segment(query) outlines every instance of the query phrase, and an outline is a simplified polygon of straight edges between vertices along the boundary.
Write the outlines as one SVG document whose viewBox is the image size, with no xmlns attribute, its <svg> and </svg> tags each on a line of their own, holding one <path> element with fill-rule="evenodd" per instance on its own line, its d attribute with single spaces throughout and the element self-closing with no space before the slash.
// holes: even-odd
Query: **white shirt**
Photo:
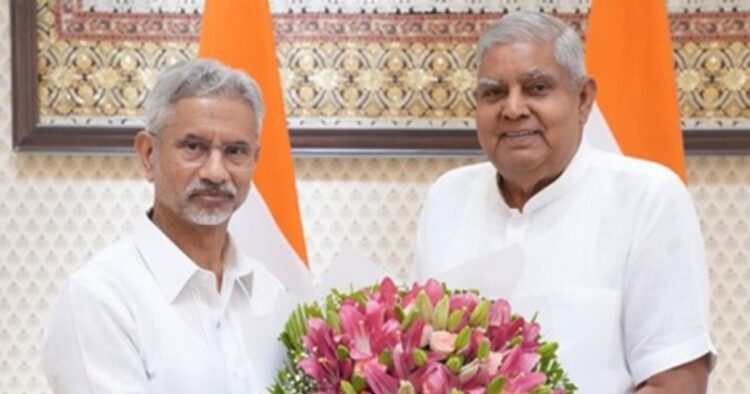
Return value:
<svg viewBox="0 0 750 394">
<path fill-rule="evenodd" d="M 273 380 L 276 370 L 284 356 L 283 348 L 276 339 L 287 313 L 286 306 L 274 312 L 286 296 L 280 283 L 258 264 L 238 253 L 231 241 L 225 255 L 221 292 L 217 291 L 215 274 L 199 267 L 144 216 L 138 219 L 133 234 L 118 241 L 101 252 L 71 277 L 52 313 L 50 323 L 44 334 L 43 366 L 55 393 L 261 393 Z"/>
<path fill-rule="evenodd" d="M 560 342 L 559 358 L 581 394 L 632 393 L 635 385 L 656 374 L 714 351 L 709 335 L 708 312 L 709 294 L 705 253 L 698 220 L 687 190 L 676 175 L 657 164 L 600 151 L 582 143 L 568 167 L 558 179 L 532 197 L 520 211 L 507 206 L 497 186 L 495 168 L 487 162 L 456 169 L 445 174 L 431 187 L 423 207 L 418 230 L 416 255 L 418 275 L 423 278 L 435 276 L 505 248 L 520 248 L 523 262 L 498 261 L 498 264 L 521 264 L 512 294 L 489 294 L 511 300 L 512 308 L 530 318 L 537 311 L 544 338 Z"/>
</svg>

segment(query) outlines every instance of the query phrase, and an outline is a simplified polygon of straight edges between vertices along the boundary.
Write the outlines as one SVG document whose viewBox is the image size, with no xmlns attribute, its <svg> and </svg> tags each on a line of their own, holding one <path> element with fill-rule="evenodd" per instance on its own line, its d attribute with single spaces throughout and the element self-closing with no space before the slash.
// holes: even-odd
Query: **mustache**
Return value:
<svg viewBox="0 0 750 394">
<path fill-rule="evenodd" d="M 205 193 L 216 193 L 221 194 L 229 198 L 233 198 L 236 196 L 237 190 L 233 184 L 227 182 L 217 183 L 204 179 L 196 179 L 198 178 L 192 180 L 186 189 L 186 194 L 189 199 L 197 195 Z"/>
</svg>

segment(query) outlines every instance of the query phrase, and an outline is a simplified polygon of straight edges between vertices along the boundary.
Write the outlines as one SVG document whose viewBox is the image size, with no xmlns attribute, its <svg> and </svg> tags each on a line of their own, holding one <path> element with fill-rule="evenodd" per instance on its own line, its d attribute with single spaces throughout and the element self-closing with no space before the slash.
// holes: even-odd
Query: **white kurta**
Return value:
<svg viewBox="0 0 750 394">
<path fill-rule="evenodd" d="M 231 243 L 226 253 L 221 292 L 217 291 L 215 274 L 199 267 L 144 216 L 138 219 L 132 235 L 125 237 L 98 254 L 71 277 L 52 313 L 50 323 L 44 333 L 43 366 L 55 393 L 261 393 L 272 380 L 285 352 L 276 339 L 291 302 L 280 283 L 259 264 L 239 254 Z"/>
<path fill-rule="evenodd" d="M 506 248 L 520 249 L 520 261 L 498 261 L 497 276 L 502 275 L 502 264 L 509 267 L 508 272 L 518 272 L 510 294 L 488 294 L 509 299 L 513 308 L 529 318 L 536 311 L 546 339 L 560 341 L 559 357 L 581 394 L 631 393 L 635 385 L 653 375 L 713 351 L 708 324 L 708 285 L 705 253 L 698 220 L 688 192 L 678 177 L 660 165 L 600 151 L 583 143 L 568 167 L 558 179 L 530 199 L 521 211 L 508 207 L 497 188 L 495 168 L 487 162 L 448 171 L 433 185 L 424 203 L 418 230 L 416 255 L 418 275 L 422 278 L 436 276 Z M 514 264 L 520 265 L 520 269 L 509 269 Z M 480 277 L 488 272 L 475 272 Z"/>
</svg>

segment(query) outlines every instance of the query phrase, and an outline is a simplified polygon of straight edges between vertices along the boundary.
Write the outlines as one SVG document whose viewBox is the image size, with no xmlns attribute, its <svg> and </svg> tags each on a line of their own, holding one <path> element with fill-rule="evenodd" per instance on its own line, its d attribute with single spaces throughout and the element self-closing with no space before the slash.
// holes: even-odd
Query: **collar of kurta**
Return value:
<svg viewBox="0 0 750 394">
<path fill-rule="evenodd" d="M 558 199 L 572 189 L 577 182 L 582 178 L 589 166 L 589 160 L 591 148 L 583 138 L 572 159 L 561 175 L 554 181 L 529 199 L 523 207 L 523 213 L 531 213 Z M 487 191 L 492 205 L 503 207 L 503 212 L 509 214 L 516 209 L 509 206 L 504 199 L 497 183 L 497 173 L 496 170 L 488 180 L 488 186 Z"/>
<path fill-rule="evenodd" d="M 205 270 L 199 266 L 187 255 L 152 222 L 147 214 L 137 218 L 133 231 L 133 238 L 136 248 L 152 274 L 165 297 L 170 302 L 174 302 L 194 275 Z M 240 253 L 235 246 L 235 242 L 230 235 L 228 239 L 229 244 L 223 256 L 224 272 L 224 284 L 231 283 L 235 280 L 241 280 L 246 289 L 252 289 L 252 281 L 253 266 L 249 259 Z M 229 290 L 232 288 L 222 286 L 222 291 Z"/>
</svg>

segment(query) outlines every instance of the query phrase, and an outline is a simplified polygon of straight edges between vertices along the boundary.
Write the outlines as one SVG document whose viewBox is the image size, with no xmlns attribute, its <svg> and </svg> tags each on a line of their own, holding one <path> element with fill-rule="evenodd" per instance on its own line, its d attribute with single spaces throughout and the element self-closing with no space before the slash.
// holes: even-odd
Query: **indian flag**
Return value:
<svg viewBox="0 0 750 394">
<path fill-rule="evenodd" d="M 586 37 L 586 61 L 588 71 L 598 82 L 597 105 L 586 127 L 587 136 L 595 145 L 617 149 L 627 155 L 658 162 L 669 167 L 685 180 L 685 159 L 676 94 L 676 88 L 668 17 L 665 1 L 593 0 L 589 16 Z"/>
<path fill-rule="evenodd" d="M 261 152 L 259 162 L 254 171 L 253 185 L 245 203 L 235 214 L 230 225 L 230 231 L 242 250 L 260 262 L 283 282 L 289 290 L 304 295 L 311 294 L 312 286 L 306 266 L 307 256 L 297 196 L 289 136 L 287 130 L 283 96 L 275 47 L 270 7 L 266 0 L 207 0 L 204 10 L 200 43 L 199 56 L 216 59 L 232 67 L 244 70 L 258 82 L 267 108 L 260 139 Z"/>
</svg>

